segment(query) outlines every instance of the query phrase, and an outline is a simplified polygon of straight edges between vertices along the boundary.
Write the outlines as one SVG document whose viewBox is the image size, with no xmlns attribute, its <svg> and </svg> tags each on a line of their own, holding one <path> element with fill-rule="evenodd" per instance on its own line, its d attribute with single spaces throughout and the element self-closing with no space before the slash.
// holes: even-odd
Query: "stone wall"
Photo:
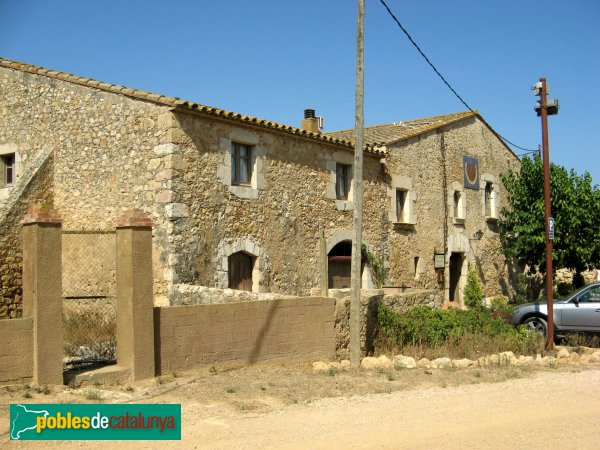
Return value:
<svg viewBox="0 0 600 450">
<path fill-rule="evenodd" d="M 237 303 L 252 301 L 266 301 L 287 298 L 291 297 L 281 294 L 267 293 L 259 293 L 230 289 L 222 289 L 203 286 L 184 284 L 175 284 L 172 288 L 169 294 L 170 301 L 173 306 L 191 305 L 212 304 Z"/>
<path fill-rule="evenodd" d="M 96 233 L 62 232 L 62 275 L 63 297 L 82 297 L 97 296 L 116 297 L 116 280 L 115 276 L 116 264 L 116 246 L 114 233 Z"/>
<path fill-rule="evenodd" d="M 346 147 L 285 131 L 286 127 L 270 128 L 192 109 L 175 108 L 53 78 L 0 67 L 0 94 L 8 101 L 0 110 L 0 144 L 18 150 L 23 171 L 40 149 L 51 149 L 54 153 L 52 187 L 46 194 L 64 219 L 64 229 L 112 230 L 122 210 L 138 208 L 151 216 L 153 223 L 154 293 L 156 305 L 170 305 L 174 285 L 188 284 L 222 289 L 228 287 L 228 257 L 237 250 L 252 255 L 252 292 L 307 296 L 319 283 L 319 231 L 324 230 L 328 249 L 340 241 L 352 238 L 352 192 L 348 201 L 335 199 L 335 164 L 352 164 L 352 152 Z M 497 210 L 501 209 L 504 193 L 498 174 L 518 165 L 518 160 L 478 118 L 473 118 L 388 146 L 387 174 L 383 173 L 379 158 L 366 152 L 364 167 L 364 240 L 372 253 L 387 265 L 388 283 L 413 288 L 440 289 L 432 263 L 435 252 L 446 253 L 446 291 L 449 277 L 448 263 L 451 252 L 461 252 L 478 270 L 488 296 L 509 293 L 510 287 L 494 221 L 487 221 L 483 209 L 483 179 L 492 179 L 497 193 Z M 462 155 L 478 158 L 482 189 L 476 192 L 463 188 L 465 223 L 454 223 L 451 213 L 451 189 L 463 184 Z M 252 174 L 248 186 L 231 185 L 231 143 L 250 145 L 252 149 Z M 392 225 L 396 187 L 407 189 L 411 210 L 401 224 Z M 478 229 L 484 231 L 481 240 L 472 238 Z M 466 265 L 462 275 L 460 292 L 466 276 Z"/>
<path fill-rule="evenodd" d="M 53 160 L 51 156 L 41 161 L 41 166 L 35 168 L 35 174 L 23 188 L 21 195 L 17 199 L 9 198 L 0 211 L 0 319 L 22 317 L 22 228 L 20 223 L 30 206 L 40 203 L 53 203 Z"/>
<path fill-rule="evenodd" d="M 36 153 L 42 149 L 52 149 L 54 157 L 50 183 L 45 194 L 64 219 L 64 229 L 101 230 L 113 230 L 119 216 L 124 210 L 139 208 L 151 215 L 157 226 L 155 234 L 156 255 L 155 294 L 160 295 L 166 290 L 161 266 L 168 256 L 159 251 L 166 240 L 167 211 L 170 202 L 165 202 L 164 191 L 169 188 L 171 182 L 161 145 L 170 143 L 169 110 L 165 107 L 47 77 L 35 75 L 6 68 L 0 68 L 0 97 L 7 100 L 0 109 L 0 145 L 9 144 L 18 150 L 25 171 Z M 23 213 L 15 211 L 17 223 L 21 218 Z M 21 250 L 19 245 L 11 250 L 18 255 Z M 29 205 L 32 200 L 28 197 L 22 202 Z"/>
<path fill-rule="evenodd" d="M 260 302 L 247 302 L 230 304 L 160 307 L 154 308 L 155 340 L 155 358 L 157 371 L 160 375 L 174 370 L 215 363 L 233 363 L 246 364 L 261 361 L 312 361 L 324 358 L 333 358 L 335 351 L 334 316 L 334 300 L 326 298 L 291 298 Z"/>
<path fill-rule="evenodd" d="M 30 381 L 33 376 L 33 318 L 26 319 L 4 320 L 0 320 L 0 355 L 0 383 L 22 383 Z"/>
<path fill-rule="evenodd" d="M 298 295 L 310 295 L 310 289 L 319 286 L 318 260 L 319 254 L 319 230 L 324 229 L 329 240 L 349 234 L 352 228 L 352 211 L 342 209 L 330 195 L 331 183 L 331 161 L 352 159 L 352 154 L 336 147 L 289 135 L 233 125 L 210 118 L 181 114 L 176 117 L 181 130 L 176 144 L 181 147 L 181 170 L 173 184 L 173 194 L 181 205 L 182 214 L 172 220 L 171 254 L 177 255 L 172 262 L 173 282 L 227 288 L 227 257 L 233 252 L 242 250 L 256 257 L 253 291 Z M 371 156 L 365 156 L 364 238 L 373 253 L 382 258 L 387 254 L 386 238 L 387 220 L 382 211 L 386 204 L 386 191 L 382 181 L 379 160 Z M 251 143 L 261 162 L 256 164 L 262 182 L 245 189 L 223 183 L 228 157 L 226 151 L 231 142 Z"/>
<path fill-rule="evenodd" d="M 390 174 L 400 174 L 411 182 L 415 197 L 412 207 L 416 220 L 414 224 L 394 225 L 389 236 L 390 257 L 389 284 L 418 288 L 433 289 L 439 288 L 433 263 L 435 253 L 446 253 L 445 286 L 448 297 L 449 259 L 452 252 L 462 253 L 469 262 L 464 267 L 459 290 L 464 286 L 467 265 L 474 264 L 483 283 L 486 296 L 509 295 L 511 291 L 505 259 L 500 251 L 500 243 L 495 220 L 486 218 L 483 203 L 485 183 L 484 179 L 493 180 L 497 217 L 507 195 L 498 175 L 519 167 L 519 161 L 486 126 L 480 119 L 473 117 L 389 146 L 386 161 Z M 480 179 L 480 190 L 464 189 L 463 156 L 478 158 Z M 460 189 L 462 193 L 464 220 L 454 220 L 452 189 Z M 477 230 L 483 231 L 482 239 L 476 239 L 474 235 Z"/>
<path fill-rule="evenodd" d="M 57 79 L 0 67 L 0 94 L 7 99 L 7 106 L 0 109 L 0 145 L 8 145 L 18 150 L 24 168 L 39 149 L 50 148 L 54 154 L 52 202 L 64 220 L 64 229 L 112 230 L 120 213 L 126 209 L 139 208 L 153 219 L 154 293 L 157 304 L 169 304 L 168 294 L 173 284 L 185 283 L 223 288 L 227 286 L 227 251 L 243 244 L 243 250 L 257 251 L 256 291 L 309 296 L 311 288 L 319 285 L 317 264 L 319 229 L 324 229 L 328 239 L 335 240 L 350 233 L 352 219 L 351 202 L 339 202 L 332 198 L 335 161 L 351 162 L 353 154 L 347 148 L 280 131 L 236 123 L 209 115 L 173 112 L 168 107 Z M 386 199 L 378 158 L 367 155 L 365 159 L 365 240 L 377 256 L 385 258 L 387 254 L 386 239 L 387 219 L 382 212 Z M 227 152 L 232 141 L 253 145 L 255 174 L 250 189 L 228 185 L 227 176 L 231 169 Z"/>
</svg>

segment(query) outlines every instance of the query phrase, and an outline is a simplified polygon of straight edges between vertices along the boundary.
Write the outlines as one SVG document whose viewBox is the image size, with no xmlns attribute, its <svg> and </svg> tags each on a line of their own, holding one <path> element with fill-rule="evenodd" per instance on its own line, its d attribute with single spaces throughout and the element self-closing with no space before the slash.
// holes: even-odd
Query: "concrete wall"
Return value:
<svg viewBox="0 0 600 450">
<path fill-rule="evenodd" d="M 159 307 L 154 308 L 156 369 L 158 373 L 165 373 L 171 370 L 186 368 L 198 365 L 227 362 L 246 364 L 261 361 L 312 361 L 322 358 L 333 358 L 335 353 L 334 309 L 336 300 L 329 298 L 295 298 L 258 302 L 250 302 L 230 304 Z"/>
<path fill-rule="evenodd" d="M 0 364 L 0 383 L 18 383 L 31 381 L 33 374 L 33 318 L 25 318 L 27 319 L 0 320 Z"/>
</svg>

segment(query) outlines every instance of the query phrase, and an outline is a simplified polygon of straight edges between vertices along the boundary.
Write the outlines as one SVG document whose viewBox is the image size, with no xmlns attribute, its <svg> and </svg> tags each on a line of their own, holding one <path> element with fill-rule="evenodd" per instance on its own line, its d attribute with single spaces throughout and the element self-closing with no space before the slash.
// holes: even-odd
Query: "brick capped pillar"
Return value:
<svg viewBox="0 0 600 450">
<path fill-rule="evenodd" d="M 129 368 L 131 372 L 131 379 L 136 380 L 155 377 L 154 352 L 153 293 L 152 255 L 152 220 L 140 210 L 129 210 L 118 221 L 116 236 L 117 317 L 117 364 L 122 367 Z"/>
<path fill-rule="evenodd" d="M 63 331 L 62 308 L 62 220 L 56 211 L 47 206 L 39 206 L 29 209 L 22 222 L 23 230 L 23 318 L 33 317 L 33 383 L 40 385 L 45 384 L 63 384 Z"/>
</svg>

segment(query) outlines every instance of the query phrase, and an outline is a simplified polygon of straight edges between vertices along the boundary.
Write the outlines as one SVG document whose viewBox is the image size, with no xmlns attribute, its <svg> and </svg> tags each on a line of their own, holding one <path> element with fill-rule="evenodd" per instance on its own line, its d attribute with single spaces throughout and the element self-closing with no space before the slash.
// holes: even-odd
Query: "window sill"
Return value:
<svg viewBox="0 0 600 450">
<path fill-rule="evenodd" d="M 452 223 L 456 225 L 464 225 L 465 223 L 465 219 L 463 218 L 455 218 L 457 217 L 453 218 Z"/>
<path fill-rule="evenodd" d="M 394 228 L 397 229 L 412 229 L 414 228 L 416 224 L 414 223 L 406 222 L 403 221 L 399 222 L 394 222 L 392 223 Z"/>
<path fill-rule="evenodd" d="M 237 197 L 243 199 L 257 199 L 259 194 L 259 190 L 254 188 L 249 185 L 229 185 L 229 191 Z"/>
</svg>

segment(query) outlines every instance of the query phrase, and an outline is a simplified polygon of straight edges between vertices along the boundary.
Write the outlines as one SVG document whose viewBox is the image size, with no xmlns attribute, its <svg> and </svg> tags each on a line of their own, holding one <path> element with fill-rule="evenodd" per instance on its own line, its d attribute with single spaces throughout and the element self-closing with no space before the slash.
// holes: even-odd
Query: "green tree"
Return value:
<svg viewBox="0 0 600 450">
<path fill-rule="evenodd" d="M 464 304 L 470 309 L 479 309 L 483 308 L 483 302 L 482 304 L 483 294 L 483 289 L 477 274 L 474 267 L 471 267 L 468 273 L 466 282 L 463 293 Z"/>
<path fill-rule="evenodd" d="M 600 259 L 600 190 L 597 185 L 593 186 L 591 176 L 586 172 L 580 176 L 573 170 L 569 171 L 561 166 L 551 163 L 550 175 L 552 215 L 555 219 L 555 237 L 553 243 L 553 267 L 573 269 L 577 272 L 597 263 Z M 511 171 L 501 178 L 508 192 L 507 208 L 502 208 L 499 226 L 503 250 L 506 256 L 517 258 L 521 264 L 527 264 L 534 272 L 538 267 L 541 272 L 546 271 L 545 256 L 545 233 L 543 187 L 543 163 L 537 156 L 532 159 L 527 157 L 523 158 L 520 172 Z"/>
</svg>

